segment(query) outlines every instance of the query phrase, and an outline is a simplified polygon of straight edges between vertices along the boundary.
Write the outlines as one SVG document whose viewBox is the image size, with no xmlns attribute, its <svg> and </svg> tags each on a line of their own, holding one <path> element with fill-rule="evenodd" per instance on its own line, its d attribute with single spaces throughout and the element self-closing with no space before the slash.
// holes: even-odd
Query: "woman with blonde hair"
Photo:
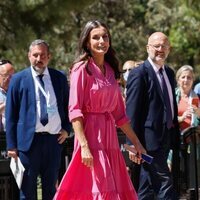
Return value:
<svg viewBox="0 0 200 200">
<path fill-rule="evenodd" d="M 196 93 L 192 90 L 194 79 L 194 75 L 193 68 L 189 65 L 184 65 L 177 71 L 176 76 L 177 84 L 178 86 L 176 90 L 176 98 L 178 106 L 178 119 L 181 131 L 190 126 L 197 126 L 199 122 L 198 119 L 200 116 L 199 99 Z"/>
<path fill-rule="evenodd" d="M 186 187 L 188 187 L 188 179 L 190 183 L 191 186 L 191 180 L 192 180 L 191 176 L 192 171 L 188 163 L 193 160 L 193 154 L 191 151 L 191 140 L 184 141 L 184 133 L 187 129 L 191 127 L 195 127 L 199 125 L 200 109 L 200 101 L 197 94 L 194 92 L 193 88 L 194 78 L 194 74 L 193 67 L 189 65 L 183 65 L 183 66 L 179 68 L 176 74 L 177 87 L 176 90 L 176 99 L 178 107 L 178 120 L 180 129 L 181 139 L 181 144 L 180 159 L 180 168 L 183 179 L 185 181 Z M 172 151 L 170 151 L 168 159 L 168 163 L 169 167 L 171 167 L 172 155 L 173 155 Z M 182 188 L 182 189 L 186 189 L 187 188 Z"/>
</svg>

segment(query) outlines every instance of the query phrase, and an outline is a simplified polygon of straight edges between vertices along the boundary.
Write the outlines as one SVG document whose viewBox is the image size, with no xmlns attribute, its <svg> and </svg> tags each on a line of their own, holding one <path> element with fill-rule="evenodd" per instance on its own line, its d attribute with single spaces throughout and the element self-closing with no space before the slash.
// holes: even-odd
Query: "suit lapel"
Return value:
<svg viewBox="0 0 200 200">
<path fill-rule="evenodd" d="M 165 66 L 165 70 L 169 80 L 171 86 L 173 98 L 173 102 L 174 112 L 175 113 L 174 116 L 178 115 L 176 114 L 177 112 L 177 110 L 176 98 L 175 93 L 175 84 L 174 77 L 171 72 L 170 73 L 169 67 Z"/>
<path fill-rule="evenodd" d="M 36 100 L 35 93 L 35 87 L 31 71 L 31 70 L 30 66 L 25 72 L 24 79 L 24 84 L 25 82 L 24 86 L 27 90 L 25 91 L 28 91 L 28 95 L 30 95 L 30 98 L 29 98 L 31 102 L 31 104 L 35 106 L 36 109 L 36 103 L 35 98 Z"/>
<path fill-rule="evenodd" d="M 60 90 L 61 90 L 58 77 L 57 77 L 55 72 L 54 74 L 51 68 L 48 68 L 51 79 L 51 80 L 55 94 L 57 101 L 58 102 L 60 98 L 58 97 L 62 96 L 60 94 Z"/>
<path fill-rule="evenodd" d="M 153 68 L 147 59 L 147 68 L 149 76 L 153 83 L 157 89 L 155 90 L 159 93 L 158 94 L 161 98 L 163 102 L 164 102 L 162 90 L 159 82 L 155 72 Z"/>
</svg>

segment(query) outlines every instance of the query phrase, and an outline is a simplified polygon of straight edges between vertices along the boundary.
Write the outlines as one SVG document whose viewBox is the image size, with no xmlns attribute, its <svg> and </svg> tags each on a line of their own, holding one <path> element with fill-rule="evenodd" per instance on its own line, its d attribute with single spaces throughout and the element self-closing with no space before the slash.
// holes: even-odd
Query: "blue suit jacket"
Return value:
<svg viewBox="0 0 200 200">
<path fill-rule="evenodd" d="M 131 124 L 136 133 L 140 140 L 147 150 L 151 151 L 156 150 L 162 145 L 164 134 L 165 122 L 166 124 L 164 101 L 161 88 L 158 80 L 153 68 L 148 60 L 147 60 L 137 68 L 134 69 L 130 72 L 127 83 L 127 91 L 126 108 L 127 114 L 131 120 Z M 177 106 L 175 96 L 175 85 L 174 74 L 173 70 L 166 66 L 165 65 L 165 69 L 170 82 L 173 94 L 174 110 L 174 120 L 173 118 L 174 127 L 171 131 L 171 135 L 170 142 L 173 147 L 178 146 L 179 138 L 178 126 L 177 115 Z"/>
<path fill-rule="evenodd" d="M 6 111 L 6 135 L 7 149 L 13 149 L 15 148 L 21 151 L 28 151 L 32 143 L 35 132 L 36 120 L 36 107 L 35 88 L 33 78 L 31 72 L 31 67 L 25 69 L 18 73 L 14 74 L 11 80 L 7 94 Z M 66 130 L 69 133 L 71 129 L 71 126 L 69 122 L 68 115 L 68 104 L 69 90 L 66 77 L 60 72 L 54 69 L 48 68 L 51 79 L 56 97 L 58 109 L 61 120 L 61 124 L 62 128 Z"/>
</svg>

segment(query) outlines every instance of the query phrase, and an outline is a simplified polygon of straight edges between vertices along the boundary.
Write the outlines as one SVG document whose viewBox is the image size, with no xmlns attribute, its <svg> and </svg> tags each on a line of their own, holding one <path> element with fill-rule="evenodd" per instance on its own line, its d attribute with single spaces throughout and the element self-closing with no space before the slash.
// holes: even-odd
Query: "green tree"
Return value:
<svg viewBox="0 0 200 200">
<path fill-rule="evenodd" d="M 148 0 L 148 8 L 146 14 L 146 21 L 149 27 L 154 31 L 162 31 L 169 35 L 170 40 L 172 45 L 172 49 L 169 60 L 176 70 L 178 68 L 184 64 L 189 64 L 196 68 L 199 63 L 200 42 L 198 38 L 200 33 L 200 6 L 198 0 L 179 0 L 175 1 L 171 0 L 167 1 L 161 0 L 160 1 L 156 0 Z"/>
<path fill-rule="evenodd" d="M 37 38 L 41 38 L 47 40 L 50 44 L 52 50 L 53 58 L 51 64 L 59 68 L 66 68 L 66 63 L 72 60 L 72 54 L 68 53 L 74 48 L 74 40 L 75 42 L 73 31 L 76 27 L 74 21 L 72 17 L 71 11 L 81 10 L 85 6 L 89 4 L 91 0 L 83 1 L 85 0 L 79 0 L 75 5 L 73 0 L 66 1 L 58 0 L 46 1 L 48 0 L 23 0 L 19 1 L 5 0 L 1 0 L 0 7 L 0 57 L 4 57 L 10 59 L 14 64 L 17 70 L 25 67 L 29 63 L 27 59 L 27 52 L 29 43 Z M 65 63 L 65 66 L 62 65 Z"/>
<path fill-rule="evenodd" d="M 198 1 L 189 1 L 181 0 L 179 5 L 177 5 L 175 20 L 170 30 L 170 37 L 173 44 L 174 50 L 173 58 L 177 58 L 173 60 L 179 65 L 179 66 L 185 64 L 189 64 L 195 67 L 195 66 L 199 65 L 200 47 L 200 42 L 199 38 L 200 32 L 200 6 Z"/>
<path fill-rule="evenodd" d="M 199 60 L 200 44 L 199 38 L 200 16 L 200 6 L 198 0 L 167 0 L 94 0 L 76 0 L 76 4 L 71 0 L 63 1 L 65 0 L 22 0 L 18 1 L 14 0 L 1 0 L 0 7 L 0 57 L 5 57 L 11 59 L 18 69 L 24 68 L 28 63 L 26 57 L 28 46 L 33 39 L 42 38 L 48 41 L 52 49 L 53 58 L 50 64 L 60 69 L 65 69 L 69 67 L 73 61 L 81 29 L 88 20 L 99 19 L 105 22 L 108 26 L 112 35 L 112 43 L 121 62 L 124 63 L 127 59 L 142 60 L 146 59 L 146 44 L 148 36 L 155 31 L 162 31 L 168 35 L 170 39 L 173 48 L 168 61 L 176 69 L 183 64 L 190 64 L 196 67 L 200 64 Z"/>
<path fill-rule="evenodd" d="M 145 9 L 146 5 L 146 1 L 138 0 L 102 0 L 100 1 L 96 1 L 92 4 L 87 7 L 81 12 L 76 14 L 79 16 L 81 27 L 89 20 L 99 19 L 107 24 L 110 30 L 112 37 L 112 43 L 122 64 L 128 59 L 141 60 L 145 58 L 145 48 L 146 38 L 144 37 L 146 30 L 146 26 L 143 26 L 144 22 Z"/>
</svg>

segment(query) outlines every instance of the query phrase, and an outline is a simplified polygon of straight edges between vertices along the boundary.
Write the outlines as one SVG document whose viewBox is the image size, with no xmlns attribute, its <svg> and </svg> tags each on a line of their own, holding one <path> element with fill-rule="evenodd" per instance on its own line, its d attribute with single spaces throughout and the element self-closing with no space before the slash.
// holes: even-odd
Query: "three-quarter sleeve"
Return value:
<svg viewBox="0 0 200 200">
<path fill-rule="evenodd" d="M 70 75 L 70 87 L 69 106 L 69 117 L 70 121 L 78 117 L 83 117 L 83 115 L 82 111 L 84 98 L 85 84 L 85 71 L 84 64 L 80 65 L 82 66 L 77 66 L 75 65 Z"/>
<path fill-rule="evenodd" d="M 115 120 L 116 125 L 119 127 L 128 122 L 130 122 L 130 121 L 125 112 L 125 103 L 122 96 L 120 89 L 121 88 L 118 88 L 117 95 L 118 95 L 117 104 L 115 109 L 112 113 L 113 116 Z"/>
</svg>

